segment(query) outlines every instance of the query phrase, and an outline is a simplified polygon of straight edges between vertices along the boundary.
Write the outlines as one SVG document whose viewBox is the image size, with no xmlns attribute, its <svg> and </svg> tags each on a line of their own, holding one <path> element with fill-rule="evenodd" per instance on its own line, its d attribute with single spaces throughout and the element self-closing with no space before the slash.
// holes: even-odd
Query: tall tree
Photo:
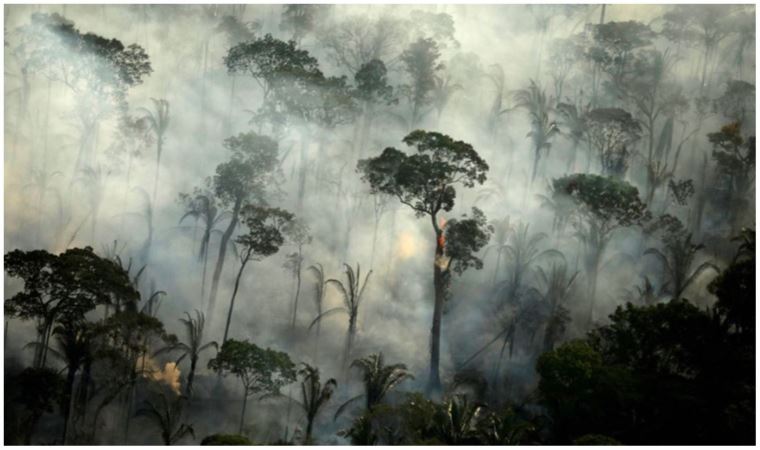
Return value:
<svg viewBox="0 0 760 450">
<path fill-rule="evenodd" d="M 589 307 L 588 320 L 589 325 L 593 320 L 593 312 L 596 300 L 597 278 L 606 248 L 616 230 L 642 224 L 651 216 L 639 197 L 638 189 L 621 180 L 589 174 L 575 174 L 552 180 L 554 201 L 568 205 L 567 213 L 585 250 L 585 266 L 588 284 Z"/>
<path fill-rule="evenodd" d="M 292 313 L 291 328 L 294 329 L 296 324 L 302 277 L 302 268 L 304 259 L 303 252 L 303 247 L 310 244 L 312 240 L 308 226 L 300 220 L 292 220 L 284 231 L 288 238 L 296 247 L 296 251 L 287 255 L 284 267 L 292 273 L 295 285 L 295 290 L 293 302 Z"/>
<path fill-rule="evenodd" d="M 155 204 L 158 187 L 160 164 L 164 143 L 165 135 L 168 129 L 170 118 L 170 105 L 168 101 L 164 99 L 159 99 L 151 98 L 154 107 L 153 111 L 143 109 L 146 114 L 145 117 L 151 129 L 155 135 L 156 147 L 156 165 L 152 198 L 154 204 Z"/>
<path fill-rule="evenodd" d="M 439 73 L 445 66 L 438 61 L 440 54 L 437 43 L 431 39 L 421 38 L 411 44 L 402 54 L 400 58 L 411 83 L 399 87 L 399 92 L 406 97 L 411 108 L 407 126 L 410 131 L 415 129 L 428 112 L 434 101 L 433 95 L 436 89 Z"/>
<path fill-rule="evenodd" d="M 235 300 L 243 272 L 248 262 L 253 260 L 258 261 L 277 252 L 285 240 L 284 230 L 293 221 L 293 215 L 286 211 L 276 208 L 257 207 L 247 204 L 240 212 L 243 224 L 248 229 L 235 240 L 240 248 L 238 252 L 240 263 L 240 267 L 235 282 L 226 320 L 222 345 L 227 341 Z"/>
<path fill-rule="evenodd" d="M 212 324 L 219 284 L 226 257 L 228 246 L 237 226 L 242 208 L 249 203 L 264 204 L 269 189 L 276 185 L 276 173 L 279 166 L 278 155 L 278 144 L 268 137 L 249 132 L 225 140 L 224 147 L 232 153 L 231 158 L 217 166 L 215 175 L 207 180 L 208 187 L 214 194 L 219 205 L 230 210 L 230 220 L 221 237 L 218 256 L 213 275 L 206 316 Z"/>
<path fill-rule="evenodd" d="M 517 108 L 518 106 L 527 110 L 531 119 L 531 131 L 526 135 L 532 139 L 533 147 L 533 167 L 532 171 L 531 182 L 535 180 L 541 155 L 543 151 L 550 152 L 553 137 L 559 133 L 559 129 L 555 121 L 550 120 L 549 114 L 552 109 L 550 105 L 550 100 L 546 98 L 546 93 L 532 79 L 529 88 L 517 91 L 514 96 Z"/>
<path fill-rule="evenodd" d="M 403 141 L 408 145 L 416 147 L 417 153 L 410 156 L 392 147 L 386 148 L 380 156 L 359 161 L 358 169 L 362 174 L 362 179 L 370 185 L 372 193 L 390 194 L 412 209 L 417 217 L 427 216 L 431 220 L 434 236 L 435 250 L 433 263 L 434 295 L 433 322 L 431 332 L 431 355 L 429 389 L 438 392 L 441 386 L 439 371 L 441 322 L 451 268 L 459 275 L 469 267 L 482 268 L 482 261 L 473 255 L 487 244 L 491 232 L 485 217 L 477 208 L 473 208 L 473 217 L 451 221 L 445 227 L 441 225 L 439 214 L 451 211 L 454 206 L 457 185 L 470 188 L 485 181 L 488 165 L 469 144 L 440 133 L 417 130 L 406 136 Z"/>
</svg>

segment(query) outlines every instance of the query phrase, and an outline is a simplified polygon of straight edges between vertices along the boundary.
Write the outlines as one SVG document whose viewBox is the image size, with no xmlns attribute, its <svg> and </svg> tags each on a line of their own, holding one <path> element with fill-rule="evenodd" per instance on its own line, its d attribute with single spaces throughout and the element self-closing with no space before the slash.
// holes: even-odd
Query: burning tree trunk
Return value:
<svg viewBox="0 0 760 450">
<path fill-rule="evenodd" d="M 441 388 L 441 384 L 439 372 L 440 354 L 440 342 L 443 306 L 445 300 L 446 290 L 446 280 L 448 277 L 448 265 L 445 261 L 444 251 L 445 245 L 445 239 L 442 228 L 435 223 L 435 218 L 433 215 L 433 225 L 436 235 L 436 245 L 434 262 L 433 266 L 434 290 L 434 305 L 432 325 L 431 329 L 430 370 L 430 376 L 428 384 L 428 391 L 432 393 L 440 392 Z"/>
</svg>

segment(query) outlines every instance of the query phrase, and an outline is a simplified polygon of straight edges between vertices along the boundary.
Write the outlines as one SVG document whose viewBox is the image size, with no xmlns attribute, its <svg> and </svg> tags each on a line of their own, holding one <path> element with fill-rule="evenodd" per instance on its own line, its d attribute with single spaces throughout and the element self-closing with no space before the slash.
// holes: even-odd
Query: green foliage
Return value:
<svg viewBox="0 0 760 450">
<path fill-rule="evenodd" d="M 328 403 L 337 387 L 337 381 L 333 378 L 328 379 L 323 384 L 320 380 L 319 369 L 304 363 L 298 373 L 302 377 L 301 388 L 301 400 L 300 404 L 306 416 L 307 422 L 306 432 L 304 440 L 304 444 L 313 444 L 312 439 L 312 431 L 315 420 L 319 413 Z"/>
<path fill-rule="evenodd" d="M 247 227 L 247 232 L 239 236 L 235 241 L 242 247 L 241 254 L 248 255 L 247 259 L 252 258 L 257 260 L 275 254 L 283 244 L 285 240 L 284 232 L 293 219 L 293 214 L 278 208 L 270 208 L 247 205 L 242 208 L 240 213 L 242 223 Z"/>
<path fill-rule="evenodd" d="M 275 180 L 276 170 L 279 165 L 277 142 L 268 137 L 250 132 L 226 139 L 223 146 L 231 152 L 231 159 L 218 165 L 210 187 L 222 205 L 228 207 L 235 205 L 239 207 L 249 199 L 255 199 L 260 202 L 264 199 L 265 194 L 269 188 L 276 184 Z"/>
<path fill-rule="evenodd" d="M 587 113 L 585 120 L 587 127 L 587 134 L 589 142 L 595 149 L 598 155 L 602 170 L 606 174 L 622 178 L 628 169 L 630 159 L 633 155 L 632 146 L 641 138 L 641 127 L 638 121 L 628 112 L 619 108 L 597 108 Z"/>
<path fill-rule="evenodd" d="M 624 181 L 592 174 L 575 174 L 553 180 L 554 197 L 556 201 L 568 201 L 575 206 L 574 214 L 581 219 L 595 222 L 603 236 L 616 228 L 642 224 L 649 219 L 650 215 L 638 194 L 638 189 Z"/>
<path fill-rule="evenodd" d="M 433 39 L 425 38 L 420 38 L 403 51 L 400 58 L 409 77 L 410 83 L 399 87 L 399 92 L 407 98 L 412 107 L 412 112 L 410 124 L 412 128 L 416 126 L 422 118 L 429 111 L 425 110 L 434 102 L 433 94 L 435 90 L 439 72 L 444 68 L 443 64 L 438 62 L 440 55 L 438 45 Z"/>
<path fill-rule="evenodd" d="M 267 96 L 275 89 L 286 88 L 295 80 L 321 75 L 318 68 L 318 62 L 307 51 L 298 49 L 295 41 L 285 42 L 275 38 L 270 34 L 266 34 L 264 37 L 240 43 L 230 48 L 224 59 L 224 63 L 230 73 L 237 74 L 244 73 L 249 75 L 261 83 Z"/>
<path fill-rule="evenodd" d="M 361 66 L 354 76 L 354 80 L 356 84 L 356 89 L 355 94 L 358 99 L 371 104 L 378 103 L 392 104 L 398 102 L 394 96 L 393 87 L 388 84 L 386 67 L 382 60 L 374 59 Z"/>
<path fill-rule="evenodd" d="M 229 339 L 223 345 L 217 356 L 209 361 L 208 368 L 223 373 L 229 373 L 239 378 L 245 388 L 244 396 L 251 396 L 260 394 L 260 397 L 278 395 L 281 387 L 291 383 L 296 380 L 296 373 L 295 364 L 291 361 L 289 356 L 285 353 L 270 349 L 262 349 L 252 342 Z"/>
<path fill-rule="evenodd" d="M 449 211 L 453 208 L 456 192 L 454 186 L 460 184 L 466 187 L 473 187 L 476 183 L 481 185 L 485 182 L 488 165 L 477 153 L 470 144 L 455 140 L 441 133 L 415 130 L 403 139 L 407 145 L 417 147 L 417 153 L 410 156 L 392 147 L 386 148 L 380 156 L 359 161 L 358 169 L 362 175 L 362 179 L 370 184 L 372 193 L 383 193 L 395 196 L 403 203 L 414 209 L 418 217 L 426 214 L 434 215 L 441 211 Z"/>
<path fill-rule="evenodd" d="M 483 266 L 482 260 L 474 255 L 489 242 L 493 228 L 488 222 L 484 214 L 480 209 L 473 207 L 471 216 L 463 215 L 461 219 L 452 219 L 447 222 L 444 228 L 445 236 L 445 254 L 453 263 L 453 271 L 460 275 L 470 267 L 480 270 Z"/>
</svg>

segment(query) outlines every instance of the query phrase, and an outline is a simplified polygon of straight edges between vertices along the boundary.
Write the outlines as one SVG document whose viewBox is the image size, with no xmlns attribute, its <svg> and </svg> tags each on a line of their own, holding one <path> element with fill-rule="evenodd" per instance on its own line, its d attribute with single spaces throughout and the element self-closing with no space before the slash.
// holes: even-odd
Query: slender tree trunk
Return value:
<svg viewBox="0 0 760 450">
<path fill-rule="evenodd" d="M 342 361 L 342 366 L 344 378 L 345 378 L 346 372 L 348 370 L 350 357 L 356 330 L 356 316 L 352 313 L 348 313 L 350 314 L 349 321 L 349 326 L 347 331 L 346 340 L 346 344 L 344 350 Z"/>
<path fill-rule="evenodd" d="M 194 378 L 197 362 L 197 356 L 191 356 L 191 363 L 190 370 L 188 374 L 186 393 L 187 397 L 190 398 L 193 392 L 193 384 Z"/>
<path fill-rule="evenodd" d="M 307 161 L 308 138 L 304 135 L 302 135 L 301 140 L 300 157 L 300 161 L 298 185 L 298 197 L 297 202 L 299 211 L 303 211 L 303 204 L 305 193 L 307 169 Z"/>
<path fill-rule="evenodd" d="M 208 250 L 207 247 L 203 257 L 203 265 L 201 285 L 201 309 L 203 309 L 205 301 L 205 287 L 207 275 Z"/>
<path fill-rule="evenodd" d="M 69 426 L 72 395 L 76 372 L 78 366 L 70 364 L 67 372 L 66 383 L 64 393 L 62 400 L 62 407 L 61 411 L 64 422 L 62 434 L 62 445 L 66 445 L 67 441 Z"/>
<path fill-rule="evenodd" d="M 157 154 L 155 174 L 154 180 L 153 195 L 152 199 L 155 206 L 156 200 L 158 184 L 159 179 L 160 163 L 162 153 L 163 145 L 163 137 L 159 136 L 157 140 Z"/>
<path fill-rule="evenodd" d="M 245 417 L 247 403 L 248 393 L 246 388 L 244 395 L 239 427 L 239 434 L 241 434 L 242 436 Z"/>
<path fill-rule="evenodd" d="M 227 317 L 226 322 L 225 329 L 223 337 L 222 347 L 227 340 L 236 296 L 239 286 L 242 274 L 246 265 L 248 261 L 248 256 L 242 262 L 238 273 L 235 282 Z M 250 255 L 250 250 L 247 254 Z"/>
<path fill-rule="evenodd" d="M 301 285 L 301 248 L 299 245 L 299 251 L 298 258 L 299 256 L 298 266 L 296 270 L 296 290 L 294 300 L 293 313 L 291 327 L 293 329 L 295 329 L 297 316 L 298 305 L 300 293 Z"/>
<path fill-rule="evenodd" d="M 242 205 L 242 199 L 238 198 L 233 208 L 231 220 L 227 228 L 221 237 L 220 244 L 219 253 L 212 279 L 211 291 L 210 291 L 208 307 L 206 316 L 210 325 L 212 322 L 219 283 L 226 256 L 227 246 L 237 224 L 239 212 Z"/>
</svg>

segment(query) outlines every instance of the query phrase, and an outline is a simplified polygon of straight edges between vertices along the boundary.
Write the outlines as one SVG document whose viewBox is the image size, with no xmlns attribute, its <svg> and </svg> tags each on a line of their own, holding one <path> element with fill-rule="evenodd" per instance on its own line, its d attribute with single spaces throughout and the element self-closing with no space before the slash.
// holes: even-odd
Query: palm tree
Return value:
<svg viewBox="0 0 760 450">
<path fill-rule="evenodd" d="M 538 87 L 534 80 L 530 80 L 530 86 L 526 89 L 522 89 L 515 92 L 514 97 L 517 107 L 525 108 L 529 113 L 531 120 L 532 128 L 526 137 L 531 137 L 534 149 L 534 158 L 531 182 L 535 180 L 542 150 L 550 151 L 551 145 L 551 139 L 560 132 L 556 122 L 550 121 L 549 116 L 551 109 L 549 102 L 544 91 Z"/>
<path fill-rule="evenodd" d="M 664 272 L 664 282 L 662 286 L 662 291 L 669 294 L 670 298 L 679 299 L 685 290 L 706 270 L 711 269 L 719 272 L 718 266 L 710 262 L 704 262 L 695 269 L 691 270 L 696 254 L 703 248 L 703 244 L 692 244 L 692 234 L 675 233 L 665 238 L 665 247 L 664 252 L 656 248 L 649 248 L 643 253 L 656 257 L 662 264 Z"/>
<path fill-rule="evenodd" d="M 544 336 L 543 352 L 554 350 L 554 345 L 564 332 L 566 324 L 569 320 L 569 312 L 564 305 L 567 299 L 570 295 L 573 284 L 578 274 L 577 271 L 569 276 L 567 264 L 563 262 L 562 264 L 552 263 L 551 268 L 547 271 L 540 267 L 538 269 L 539 278 L 544 287 L 544 291 L 538 294 L 547 309 L 547 318 Z"/>
<path fill-rule="evenodd" d="M 368 272 L 363 282 L 361 282 L 361 276 L 360 267 L 357 263 L 356 273 L 349 264 L 344 264 L 347 283 L 344 285 L 341 281 L 334 279 L 328 279 L 324 286 L 333 285 L 341 295 L 343 300 L 343 306 L 336 307 L 326 311 L 317 316 L 309 327 L 311 328 L 317 324 L 326 317 L 338 313 L 344 313 L 348 315 L 349 321 L 349 325 L 347 330 L 346 343 L 343 356 L 343 367 L 345 368 L 352 349 L 356 331 L 357 322 L 359 307 L 361 303 L 362 297 L 372 270 Z"/>
<path fill-rule="evenodd" d="M 509 354 L 511 358 L 514 349 L 515 335 L 518 325 L 522 319 L 530 315 L 530 305 L 523 304 L 522 300 L 524 293 L 524 279 L 538 259 L 549 257 L 565 258 L 560 252 L 554 249 L 540 250 L 539 243 L 548 237 L 545 233 L 529 233 L 530 224 L 519 223 L 511 236 L 509 243 L 505 248 L 507 259 L 510 263 L 508 278 L 499 285 L 503 293 L 503 297 L 497 304 L 494 316 L 498 322 L 503 338 L 501 349 L 496 364 L 495 377 L 498 377 L 503 356 L 506 346 L 510 344 Z"/>
<path fill-rule="evenodd" d="M 457 395 L 440 405 L 436 405 L 436 409 L 431 426 L 433 435 L 445 445 L 456 445 L 477 444 L 477 419 L 482 409 L 482 406 L 468 401 L 467 397 L 463 395 Z"/>
<path fill-rule="evenodd" d="M 187 194 L 181 194 L 180 199 L 184 204 L 185 208 L 185 212 L 179 222 L 181 224 L 186 218 L 191 217 L 196 220 L 201 220 L 203 227 L 203 234 L 198 255 L 198 260 L 203 264 L 201 286 L 201 308 L 205 298 L 205 285 L 207 269 L 208 253 L 211 236 L 214 233 L 222 233 L 214 227 L 229 213 L 219 211 L 212 193 L 208 192 L 197 192 L 192 199 Z"/>
<path fill-rule="evenodd" d="M 397 364 L 385 365 L 383 354 L 380 352 L 353 361 L 351 366 L 361 370 L 362 374 L 364 389 L 364 393 L 350 399 L 338 408 L 335 415 L 336 419 L 350 404 L 364 397 L 365 403 L 366 411 L 371 413 L 383 400 L 386 394 L 406 379 L 415 379 L 407 370 L 407 366 L 401 363 Z"/>
<path fill-rule="evenodd" d="M 162 438 L 164 445 L 173 445 L 189 434 L 195 439 L 194 430 L 192 426 L 181 422 L 182 410 L 182 403 L 185 397 L 179 396 L 173 401 L 169 400 L 163 392 L 158 395 L 159 401 L 146 400 L 144 406 L 136 412 L 136 416 L 144 416 L 149 418 L 160 428 Z"/>
<path fill-rule="evenodd" d="M 150 111 L 144 108 L 141 108 L 146 114 L 145 118 L 148 122 L 156 137 L 156 164 L 153 193 L 153 201 L 155 202 L 159 177 L 159 170 L 164 140 L 164 136 L 168 128 L 169 122 L 169 111 L 170 107 L 168 101 L 164 99 L 160 99 L 150 98 L 154 106 L 154 111 Z"/>
<path fill-rule="evenodd" d="M 189 313 L 185 312 L 186 318 L 178 319 L 183 323 L 187 339 L 186 342 L 176 342 L 161 349 L 154 354 L 154 356 L 162 353 L 177 351 L 181 352 L 176 361 L 177 366 L 184 359 L 189 357 L 190 361 L 190 370 L 188 374 L 185 395 L 190 398 L 193 392 L 193 382 L 198 361 L 201 353 L 211 348 L 218 349 L 218 344 L 214 341 L 203 344 L 203 333 L 205 325 L 205 318 L 204 314 L 195 309 L 195 318 L 192 318 Z"/>
<path fill-rule="evenodd" d="M 443 112 L 454 93 L 463 89 L 462 85 L 458 83 L 451 84 L 451 80 L 449 76 L 444 77 L 435 77 L 435 86 L 432 94 L 434 107 L 436 111 L 436 123 L 440 122 L 441 117 Z"/>
<path fill-rule="evenodd" d="M 323 385 L 320 380 L 319 369 L 303 362 L 303 368 L 298 372 L 303 378 L 301 384 L 301 401 L 297 402 L 303 410 L 307 420 L 306 433 L 304 439 L 304 444 L 308 445 L 312 443 L 312 431 L 315 420 L 320 411 L 324 408 L 331 398 L 337 386 L 337 381 L 333 378 L 328 379 Z"/>
<path fill-rule="evenodd" d="M 494 100 L 490 110 L 487 127 L 490 134 L 494 137 L 496 136 L 498 131 L 499 119 L 515 108 L 504 108 L 503 105 L 505 85 L 505 75 L 502 66 L 498 64 L 495 64 L 490 67 L 490 72 L 485 74 L 485 75 L 493 84 L 495 91 Z"/>
<path fill-rule="evenodd" d="M 492 285 L 495 285 L 499 271 L 502 255 L 506 251 L 508 244 L 508 240 L 513 230 L 513 228 L 510 223 L 510 218 L 508 215 L 500 220 L 497 220 L 493 223 L 495 231 L 493 236 L 495 241 L 495 243 L 486 247 L 484 258 L 490 250 L 496 250 L 496 262 L 492 281 Z"/>
<path fill-rule="evenodd" d="M 585 139 L 587 127 L 584 113 L 588 112 L 589 106 L 587 105 L 585 109 L 580 109 L 575 105 L 567 103 L 558 103 L 557 109 L 562 118 L 561 124 L 567 129 L 564 133 L 571 142 L 571 154 L 568 166 L 568 173 L 574 173 L 575 169 L 576 157 L 578 147 Z"/>
</svg>

